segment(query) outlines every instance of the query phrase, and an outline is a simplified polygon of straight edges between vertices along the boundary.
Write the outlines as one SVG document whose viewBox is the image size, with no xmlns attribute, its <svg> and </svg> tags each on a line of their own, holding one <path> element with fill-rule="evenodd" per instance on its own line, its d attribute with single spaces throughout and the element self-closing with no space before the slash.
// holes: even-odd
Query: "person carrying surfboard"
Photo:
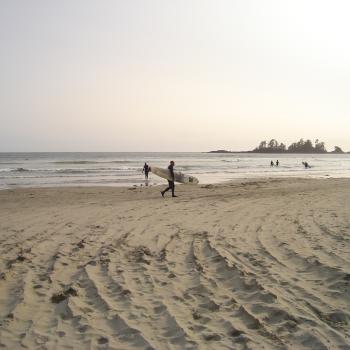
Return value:
<svg viewBox="0 0 350 350">
<path fill-rule="evenodd" d="M 161 192 L 162 197 L 164 197 L 165 192 L 166 192 L 169 190 L 173 191 L 172 192 L 172 197 L 177 197 L 175 194 L 175 180 L 174 167 L 175 163 L 174 161 L 170 161 L 170 166 L 169 164 L 168 169 L 170 173 L 172 180 L 168 180 L 168 184 L 169 184 L 167 188 Z"/>
</svg>

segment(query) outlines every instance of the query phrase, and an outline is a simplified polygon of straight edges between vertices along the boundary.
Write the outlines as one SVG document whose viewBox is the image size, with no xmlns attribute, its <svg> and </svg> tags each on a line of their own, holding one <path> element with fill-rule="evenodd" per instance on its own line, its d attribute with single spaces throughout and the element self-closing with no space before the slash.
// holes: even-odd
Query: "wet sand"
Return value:
<svg viewBox="0 0 350 350">
<path fill-rule="evenodd" d="M 350 349 L 350 179 L 311 180 L 305 179 L 266 179 L 219 185 L 177 186 L 178 198 L 160 197 L 160 187 L 142 188 L 74 188 L 0 190 L 0 347 L 11 349 L 228 349 Z"/>
</svg>

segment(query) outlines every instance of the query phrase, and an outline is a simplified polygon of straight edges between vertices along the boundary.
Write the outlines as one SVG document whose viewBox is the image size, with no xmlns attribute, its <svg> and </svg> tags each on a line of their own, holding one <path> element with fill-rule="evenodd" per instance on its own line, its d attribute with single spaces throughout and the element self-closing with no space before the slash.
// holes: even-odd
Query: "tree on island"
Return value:
<svg viewBox="0 0 350 350">
<path fill-rule="evenodd" d="M 316 153 L 327 153 L 327 151 L 325 147 L 325 143 L 323 142 L 319 142 L 318 138 L 317 140 L 316 138 L 315 145 L 315 149 Z"/>
<path fill-rule="evenodd" d="M 308 139 L 309 140 L 304 141 L 303 139 L 300 139 L 299 142 L 293 143 L 288 147 L 288 152 L 295 153 L 323 153 L 327 151 L 324 148 L 324 143 L 318 143 L 318 140 L 316 140 L 316 144 L 314 148 L 312 141 Z"/>
<path fill-rule="evenodd" d="M 277 140 L 271 139 L 269 142 L 265 141 L 260 142 L 260 145 L 251 152 L 266 153 L 327 153 L 324 142 L 321 142 L 317 139 L 314 147 L 311 140 L 305 140 L 301 139 L 297 142 L 291 144 L 288 148 L 282 143 L 279 144 Z"/>
<path fill-rule="evenodd" d="M 330 153 L 344 154 L 345 153 L 339 146 L 335 146 L 334 149 L 335 150 Z"/>
<path fill-rule="evenodd" d="M 286 147 L 283 143 L 279 144 L 277 140 L 273 139 L 271 139 L 268 144 L 267 141 L 262 141 L 258 147 L 253 150 L 253 152 L 272 153 L 282 153 L 286 151 Z"/>
</svg>

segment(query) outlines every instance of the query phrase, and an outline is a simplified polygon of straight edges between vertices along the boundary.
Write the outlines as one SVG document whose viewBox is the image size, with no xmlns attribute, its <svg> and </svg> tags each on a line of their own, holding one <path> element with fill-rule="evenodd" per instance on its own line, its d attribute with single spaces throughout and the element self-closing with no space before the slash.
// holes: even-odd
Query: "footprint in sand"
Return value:
<svg viewBox="0 0 350 350">
<path fill-rule="evenodd" d="M 77 296 L 78 294 L 76 290 L 74 288 L 70 287 L 69 288 L 61 292 L 53 294 L 51 298 L 51 302 L 57 304 L 65 300 L 71 296 Z"/>
<path fill-rule="evenodd" d="M 221 340 L 221 336 L 217 334 L 206 334 L 205 336 L 204 334 L 204 339 L 207 341 L 217 341 Z"/>
<path fill-rule="evenodd" d="M 104 337 L 100 337 L 98 340 L 98 344 L 103 345 L 108 343 L 109 342 L 108 338 Z"/>
<path fill-rule="evenodd" d="M 232 337 L 238 337 L 243 334 L 245 333 L 241 331 L 236 329 L 233 329 L 230 334 Z"/>
<path fill-rule="evenodd" d="M 168 278 L 172 278 L 171 279 L 176 277 L 176 275 L 175 274 L 171 272 L 170 274 L 169 272 Z"/>
<path fill-rule="evenodd" d="M 45 344 L 49 339 L 47 336 L 38 335 L 35 340 L 36 344 L 41 345 Z"/>
<path fill-rule="evenodd" d="M 198 313 L 200 312 L 194 311 L 192 314 L 192 316 L 194 320 L 199 320 L 202 316 Z"/>
<path fill-rule="evenodd" d="M 79 327 L 78 330 L 80 333 L 85 333 L 87 331 L 88 327 L 87 325 L 83 325 Z"/>
<path fill-rule="evenodd" d="M 167 310 L 166 309 L 166 307 L 164 305 L 160 305 L 155 307 L 154 308 L 155 315 L 156 313 L 157 315 L 162 313 Z"/>
</svg>

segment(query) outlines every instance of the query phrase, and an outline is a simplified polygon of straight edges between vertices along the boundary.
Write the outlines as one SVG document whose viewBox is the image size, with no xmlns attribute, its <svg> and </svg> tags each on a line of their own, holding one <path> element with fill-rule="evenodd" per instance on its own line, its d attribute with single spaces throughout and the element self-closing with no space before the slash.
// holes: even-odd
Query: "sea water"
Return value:
<svg viewBox="0 0 350 350">
<path fill-rule="evenodd" d="M 196 176 L 201 183 L 218 183 L 231 180 L 247 178 L 276 177 L 313 177 L 317 178 L 332 177 L 350 177 L 350 154 L 264 154 L 242 153 L 221 154 L 215 153 L 168 153 L 158 152 L 120 153 L 116 152 L 95 153 L 0 153 L 0 189 L 4 189 L 20 187 L 78 186 L 111 186 L 156 185 L 165 183 L 167 181 L 150 173 L 147 184 L 141 170 L 145 161 L 151 166 L 167 167 L 170 160 L 175 160 L 175 169 Z M 280 166 L 270 167 L 271 159 L 275 163 L 278 158 Z M 306 161 L 312 166 L 306 170 L 301 162 Z"/>
</svg>

